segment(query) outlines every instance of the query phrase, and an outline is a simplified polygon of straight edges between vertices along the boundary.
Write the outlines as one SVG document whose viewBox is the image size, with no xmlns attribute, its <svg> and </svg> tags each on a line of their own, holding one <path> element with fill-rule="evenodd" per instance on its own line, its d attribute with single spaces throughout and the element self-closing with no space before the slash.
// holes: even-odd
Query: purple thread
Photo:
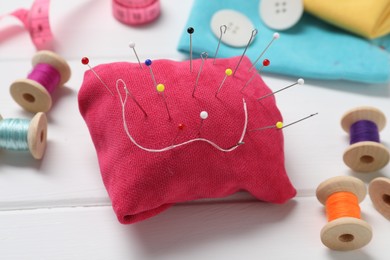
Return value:
<svg viewBox="0 0 390 260">
<path fill-rule="evenodd" d="M 55 68 L 48 64 L 40 63 L 41 64 L 37 64 L 27 78 L 31 80 L 33 80 L 39 83 L 51 94 L 59 83 L 61 78 L 60 74 Z"/>
<path fill-rule="evenodd" d="M 350 128 L 350 144 L 354 144 L 354 143 L 366 141 L 371 141 L 379 143 L 380 139 L 377 125 L 373 122 L 368 120 L 361 120 L 352 124 Z"/>
</svg>

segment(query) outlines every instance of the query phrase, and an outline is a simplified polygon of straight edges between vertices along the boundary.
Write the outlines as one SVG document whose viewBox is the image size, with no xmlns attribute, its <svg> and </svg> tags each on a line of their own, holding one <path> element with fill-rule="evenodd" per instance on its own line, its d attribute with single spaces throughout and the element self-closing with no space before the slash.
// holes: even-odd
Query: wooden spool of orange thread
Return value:
<svg viewBox="0 0 390 260">
<path fill-rule="evenodd" d="M 389 220 L 390 220 L 390 179 L 382 177 L 378 177 L 380 178 L 376 178 L 370 182 L 369 187 L 369 194 L 372 201 L 376 209 L 385 217 Z"/>
<path fill-rule="evenodd" d="M 321 183 L 316 190 L 317 199 L 324 205 L 325 204 L 328 217 L 328 222 L 321 230 L 321 242 L 330 249 L 344 251 L 357 249 L 363 247 L 371 241 L 372 235 L 372 229 L 368 223 L 360 219 L 360 208 L 358 204 L 366 197 L 366 188 L 364 183 L 360 180 L 356 178 L 348 176 L 337 176 L 329 179 Z"/>
<path fill-rule="evenodd" d="M 344 153 L 343 158 L 345 164 L 355 171 L 360 172 L 371 172 L 376 171 L 384 167 L 389 162 L 390 154 L 387 148 L 381 143 L 370 141 L 364 141 L 355 143 L 349 146 Z M 386 126 L 386 116 L 379 110 L 372 107 L 358 107 L 346 112 L 343 116 L 341 122 L 342 129 L 348 133 L 350 133 L 351 126 L 358 121 L 365 120 L 371 121 L 377 125 L 378 131 L 380 131 Z"/>
</svg>

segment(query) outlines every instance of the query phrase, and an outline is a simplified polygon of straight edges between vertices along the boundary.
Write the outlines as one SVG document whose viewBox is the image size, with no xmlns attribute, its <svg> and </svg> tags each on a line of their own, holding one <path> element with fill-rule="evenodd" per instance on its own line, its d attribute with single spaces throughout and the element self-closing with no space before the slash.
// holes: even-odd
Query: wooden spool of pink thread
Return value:
<svg viewBox="0 0 390 260">
<path fill-rule="evenodd" d="M 33 69 L 26 79 L 19 79 L 12 83 L 10 89 L 11 95 L 16 102 L 25 109 L 31 112 L 47 112 L 52 107 L 52 99 L 51 95 L 55 89 L 64 84 L 69 80 L 71 73 L 70 67 L 63 58 L 51 51 L 39 51 L 34 56 L 32 60 Z"/>
</svg>

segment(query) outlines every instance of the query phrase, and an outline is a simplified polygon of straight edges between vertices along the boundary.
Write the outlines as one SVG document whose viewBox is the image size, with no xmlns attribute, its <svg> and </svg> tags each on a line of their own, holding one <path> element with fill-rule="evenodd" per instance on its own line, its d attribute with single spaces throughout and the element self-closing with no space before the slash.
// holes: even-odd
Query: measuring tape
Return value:
<svg viewBox="0 0 390 260">
<path fill-rule="evenodd" d="M 148 23 L 157 19 L 160 14 L 161 7 L 160 6 L 160 0 L 112 0 L 112 8 L 114 17 L 121 22 L 128 25 L 139 25 Z"/>
<path fill-rule="evenodd" d="M 33 43 L 38 50 L 48 49 L 52 49 L 53 37 L 50 27 L 49 20 L 49 12 L 50 0 L 35 0 L 30 10 L 22 8 L 16 10 L 8 15 L 14 16 L 22 22 L 25 28 L 29 33 Z M 0 18 L 1 19 L 7 15 L 2 15 Z"/>
</svg>

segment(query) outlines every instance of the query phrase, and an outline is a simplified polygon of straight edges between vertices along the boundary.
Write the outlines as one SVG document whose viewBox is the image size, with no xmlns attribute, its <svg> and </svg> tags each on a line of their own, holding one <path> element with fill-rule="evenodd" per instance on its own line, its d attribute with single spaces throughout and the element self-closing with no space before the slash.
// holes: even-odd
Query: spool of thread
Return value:
<svg viewBox="0 0 390 260">
<path fill-rule="evenodd" d="M 390 220 L 390 179 L 383 177 L 378 177 L 371 181 L 369 185 L 369 193 L 371 200 L 373 203 L 376 210 L 389 220 Z"/>
<path fill-rule="evenodd" d="M 37 113 L 38 112 L 47 112 L 52 107 L 52 99 L 51 95 L 55 90 L 55 89 L 64 84 L 69 80 L 71 73 L 70 68 L 66 61 L 61 57 L 53 52 L 49 51 L 39 51 L 34 56 L 32 60 L 33 69 L 26 79 L 19 79 L 12 83 L 10 89 L 11 95 L 16 102 L 25 109 L 31 112 Z"/>
<path fill-rule="evenodd" d="M 47 134 L 47 119 L 45 113 L 40 112 L 35 115 L 31 121 L 23 119 L 3 119 L 0 115 L 0 149 L 19 151 L 29 151 L 35 159 L 41 159 L 44 154 L 46 146 Z"/>
<path fill-rule="evenodd" d="M 366 188 L 364 183 L 360 180 L 356 178 L 348 176 L 340 176 L 331 178 L 321 183 L 316 190 L 317 199 L 325 206 L 328 218 L 328 222 L 321 230 L 321 242 L 330 249 L 344 251 L 357 249 L 363 247 L 371 241 L 372 235 L 372 230 L 369 224 L 360 218 L 360 210 L 359 203 L 366 197 Z"/>
<path fill-rule="evenodd" d="M 113 16 L 119 21 L 127 25 L 140 25 L 144 24 L 149 23 L 155 20 L 159 17 L 161 8 L 160 5 L 160 0 L 112 0 L 112 6 Z"/>
<path fill-rule="evenodd" d="M 341 123 L 342 128 L 348 133 L 350 134 L 350 145 L 344 153 L 343 158 L 345 164 L 355 171 L 360 172 L 371 172 L 376 171 L 386 166 L 389 161 L 390 155 L 389 151 L 384 145 L 380 143 L 379 132 L 385 127 L 386 121 L 385 115 L 378 109 L 371 107 L 358 107 L 346 112 L 342 118 Z"/>
</svg>

